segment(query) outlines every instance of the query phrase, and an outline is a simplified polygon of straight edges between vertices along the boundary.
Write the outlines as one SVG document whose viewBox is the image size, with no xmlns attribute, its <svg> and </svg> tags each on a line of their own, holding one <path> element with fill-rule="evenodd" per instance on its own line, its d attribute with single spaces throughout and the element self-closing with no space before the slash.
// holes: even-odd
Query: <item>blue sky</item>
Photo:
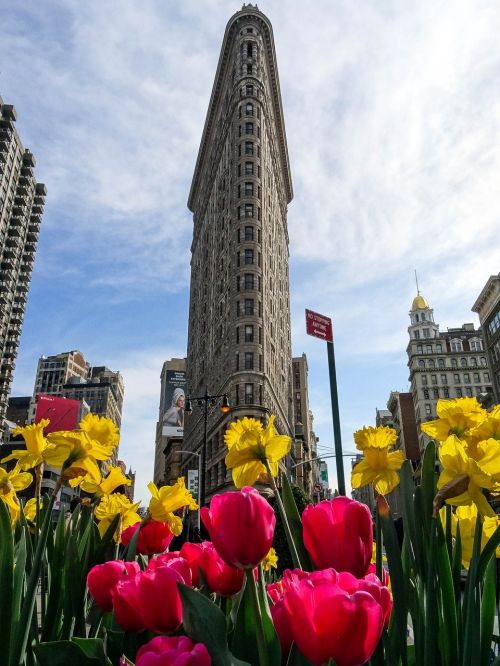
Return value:
<svg viewBox="0 0 500 666">
<path fill-rule="evenodd" d="M 352 431 L 374 421 L 375 407 L 384 407 L 390 391 L 408 389 L 406 358 L 408 311 L 415 292 L 413 268 L 442 328 L 478 320 L 470 309 L 488 277 L 499 271 L 500 167 L 500 51 L 497 44 L 500 7 L 496 2 L 399 2 L 320 0 L 311 3 L 271 0 L 259 6 L 273 22 L 295 198 L 289 206 L 290 260 L 293 352 L 308 354 L 310 399 L 322 451 L 327 454 L 333 445 L 325 344 L 305 335 L 304 308 L 333 316 L 344 449 L 353 451 Z M 186 203 L 226 22 L 242 5 L 222 0 L 153 1 L 48 0 L 44 2 L 0 0 L 0 41 L 4 56 L 0 74 L 0 95 L 18 111 L 18 132 L 37 158 L 37 178 L 47 184 L 48 195 L 16 369 L 13 396 L 32 393 L 37 357 L 79 348 L 91 363 L 122 371 L 126 386 L 120 454 L 137 472 L 137 496 L 147 498 L 146 484 L 152 475 L 161 368 L 165 358 L 185 355 L 192 221 Z"/>
</svg>

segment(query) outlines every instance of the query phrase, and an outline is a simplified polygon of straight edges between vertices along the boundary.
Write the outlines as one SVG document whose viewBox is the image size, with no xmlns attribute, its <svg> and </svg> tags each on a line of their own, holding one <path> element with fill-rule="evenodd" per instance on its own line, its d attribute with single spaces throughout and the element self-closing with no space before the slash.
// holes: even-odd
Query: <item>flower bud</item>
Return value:
<svg viewBox="0 0 500 666">
<path fill-rule="evenodd" d="M 173 534 L 166 523 L 152 520 L 148 520 L 145 524 L 141 526 L 136 549 L 137 553 L 146 555 L 162 553 L 168 548 L 173 538 Z M 123 545 L 127 546 L 141 523 L 136 523 L 122 532 L 121 539 Z"/>
<path fill-rule="evenodd" d="M 112 591 L 119 580 L 126 576 L 133 576 L 140 571 L 139 565 L 135 562 L 124 562 L 120 560 L 113 560 L 100 565 L 94 566 L 89 572 L 87 576 L 87 585 L 90 593 L 99 608 L 104 612 L 108 612 L 113 609 L 112 598 Z"/>
<path fill-rule="evenodd" d="M 187 636 L 157 636 L 141 647 L 138 651 L 136 657 L 136 666 L 211 666 L 212 660 L 205 646 L 201 643 L 194 644 Z"/>
</svg>

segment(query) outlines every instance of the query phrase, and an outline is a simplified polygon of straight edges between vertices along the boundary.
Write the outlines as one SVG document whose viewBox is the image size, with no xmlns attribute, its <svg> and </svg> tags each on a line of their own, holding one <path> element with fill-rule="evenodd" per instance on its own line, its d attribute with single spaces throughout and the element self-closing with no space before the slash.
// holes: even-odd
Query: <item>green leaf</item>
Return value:
<svg viewBox="0 0 500 666">
<path fill-rule="evenodd" d="M 438 587 L 441 596 L 442 606 L 442 612 L 440 616 L 443 622 L 443 635 L 439 637 L 442 647 L 442 652 L 445 659 L 445 663 L 454 665 L 458 663 L 458 636 L 457 613 L 452 572 L 450 562 L 448 547 L 441 523 L 440 519 L 432 519 L 436 521 L 437 533 L 437 558 Z"/>
<path fill-rule="evenodd" d="M 494 624 L 496 605 L 496 557 L 491 557 L 486 569 L 481 603 L 480 616 L 480 664 L 487 664 L 491 653 L 492 639 Z"/>
<path fill-rule="evenodd" d="M 302 655 L 295 643 L 293 643 L 290 652 L 287 662 L 287 666 L 313 666 L 315 665 Z"/>
<path fill-rule="evenodd" d="M 282 501 L 288 523 L 290 527 L 291 534 L 296 551 L 303 569 L 311 572 L 314 568 L 311 562 L 309 555 L 303 543 L 302 520 L 295 501 L 290 483 L 286 474 L 282 474 Z"/>
<path fill-rule="evenodd" d="M 400 548 L 396 532 L 390 511 L 379 513 L 391 580 L 394 604 L 391 617 L 391 625 L 389 628 L 389 633 L 390 639 L 400 656 L 402 661 L 403 666 L 406 666 L 407 662 L 406 644 L 407 642 L 407 623 L 408 611 L 403 572 Z"/>
<path fill-rule="evenodd" d="M 410 462 L 405 461 L 401 469 L 400 476 L 400 485 L 403 511 L 402 512 L 405 536 L 408 535 L 408 549 L 413 563 L 413 567 L 416 573 L 422 575 L 422 568 L 423 552 L 421 539 L 419 538 L 416 526 L 413 500 L 414 486 L 413 474 Z"/>
<path fill-rule="evenodd" d="M 179 593 L 181 597 L 183 609 L 183 627 L 185 632 L 193 641 L 204 643 L 212 659 L 213 666 L 249 666 L 248 662 L 241 662 L 230 654 L 227 642 L 226 633 L 227 625 L 225 616 L 219 608 L 206 597 L 195 590 L 178 582 Z"/>
<path fill-rule="evenodd" d="M 270 664 L 281 663 L 281 647 L 278 636 L 273 623 L 270 611 L 267 592 L 266 590 L 263 571 L 260 564 L 258 570 L 259 572 L 257 584 L 259 603 L 260 608 L 265 640 L 267 644 L 267 651 L 269 655 Z"/>
<path fill-rule="evenodd" d="M 422 505 L 422 517 L 425 534 L 428 540 L 431 533 L 431 519 L 433 511 L 433 503 L 436 493 L 436 474 L 435 470 L 436 458 L 436 445 L 434 441 L 430 441 L 425 448 L 422 464 L 421 479 Z"/>
<path fill-rule="evenodd" d="M 0 498 L 0 645 L 5 659 L 7 660 L 9 656 L 9 648 L 11 637 L 11 621 L 13 605 L 14 575 L 14 546 L 10 514 L 6 504 Z"/>
<path fill-rule="evenodd" d="M 497 547 L 500 543 L 500 526 L 498 526 L 494 533 L 487 542 L 484 547 L 479 558 L 478 568 L 477 575 L 479 580 L 482 580 L 484 577 L 486 569 L 491 558 L 495 552 Z"/>
<path fill-rule="evenodd" d="M 33 648 L 40 666 L 68 666 L 69 663 L 72 666 L 111 666 L 111 661 L 106 657 L 102 639 L 87 639 L 75 638 L 70 641 L 59 641 L 55 642 L 41 643 Z"/>
<path fill-rule="evenodd" d="M 480 622 L 479 590 L 477 584 L 477 575 L 481 543 L 482 529 L 482 523 L 480 519 L 476 519 L 476 523 L 473 548 L 473 552 L 471 560 L 464 593 L 463 604 L 464 611 L 463 628 L 464 637 L 463 642 L 463 666 L 475 666 L 475 659 L 479 652 L 480 646 L 479 633 L 478 629 Z"/>
<path fill-rule="evenodd" d="M 55 532 L 53 552 L 48 564 L 50 577 L 49 591 L 46 614 L 42 628 L 41 641 L 44 642 L 52 641 L 59 638 L 60 617 L 62 612 L 62 602 L 64 597 L 63 590 L 63 578 L 65 559 L 65 520 L 64 515 L 61 511 Z"/>
<path fill-rule="evenodd" d="M 18 666 L 19 663 L 23 663 L 35 604 L 36 589 L 42 569 L 43 559 L 48 533 L 51 528 L 52 509 L 55 497 L 51 495 L 47 508 L 44 514 L 42 526 L 39 534 L 33 559 L 32 567 L 28 581 L 25 597 L 23 601 L 18 629 L 15 633 L 12 644 L 12 649 L 10 657 L 10 666 Z"/>
<path fill-rule="evenodd" d="M 257 630 L 251 596 L 251 590 L 245 577 L 245 583 L 241 595 L 232 640 L 232 651 L 238 657 L 244 658 L 248 659 L 251 664 L 259 665 L 260 663 L 257 641 Z"/>
</svg>

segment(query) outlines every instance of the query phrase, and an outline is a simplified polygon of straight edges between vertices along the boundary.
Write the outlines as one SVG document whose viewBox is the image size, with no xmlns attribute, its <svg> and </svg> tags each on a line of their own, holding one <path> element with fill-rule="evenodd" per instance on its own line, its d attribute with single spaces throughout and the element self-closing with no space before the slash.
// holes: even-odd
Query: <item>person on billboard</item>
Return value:
<svg viewBox="0 0 500 666">
<path fill-rule="evenodd" d="M 163 419 L 163 424 L 170 426 L 183 428 L 184 424 L 185 393 L 182 388 L 176 388 L 173 394 L 171 407 L 165 412 Z"/>
</svg>

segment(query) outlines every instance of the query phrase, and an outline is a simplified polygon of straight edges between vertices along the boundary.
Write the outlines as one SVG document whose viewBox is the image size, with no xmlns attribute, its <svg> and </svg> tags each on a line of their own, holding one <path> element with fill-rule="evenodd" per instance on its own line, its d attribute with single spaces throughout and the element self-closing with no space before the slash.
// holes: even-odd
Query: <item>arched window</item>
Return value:
<svg viewBox="0 0 500 666">
<path fill-rule="evenodd" d="M 458 364 L 457 359 L 453 358 L 451 361 L 452 368 L 457 368 L 458 366 Z"/>
<path fill-rule="evenodd" d="M 477 338 L 474 338 L 470 340 L 470 350 L 473 351 L 482 351 L 482 344 L 481 340 Z"/>
<path fill-rule="evenodd" d="M 485 357 L 481 357 L 481 366 L 485 367 L 487 365 L 486 360 L 486 358 Z"/>
<path fill-rule="evenodd" d="M 445 363 L 444 359 L 440 358 L 439 360 L 438 358 L 438 366 L 439 368 L 443 368 L 445 367 Z"/>
<path fill-rule="evenodd" d="M 252 103 L 248 102 L 245 107 L 245 114 L 253 116 L 254 114 L 254 107 Z"/>
<path fill-rule="evenodd" d="M 425 367 L 425 361 L 423 360 L 419 360 L 418 363 L 419 368 L 424 369 Z"/>
<path fill-rule="evenodd" d="M 435 367 L 435 361 L 432 359 L 431 358 L 428 362 L 428 366 L 430 369 L 434 369 Z"/>
<path fill-rule="evenodd" d="M 419 316 L 417 313 L 415 316 L 415 321 L 418 322 L 419 320 Z"/>
<path fill-rule="evenodd" d="M 460 361 L 461 367 L 467 367 L 467 362 L 466 358 L 461 358 Z"/>
</svg>

